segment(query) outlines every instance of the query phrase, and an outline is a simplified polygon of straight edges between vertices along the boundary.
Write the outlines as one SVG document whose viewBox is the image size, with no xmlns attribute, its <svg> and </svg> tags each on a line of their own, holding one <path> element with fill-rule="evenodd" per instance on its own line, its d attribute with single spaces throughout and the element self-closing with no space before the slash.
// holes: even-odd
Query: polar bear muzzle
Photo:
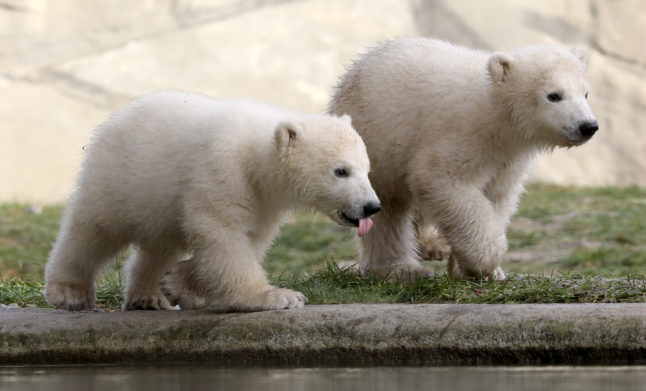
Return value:
<svg viewBox="0 0 646 391">
<path fill-rule="evenodd" d="M 348 224 L 359 228 L 358 232 L 358 236 L 361 237 L 367 234 L 373 225 L 373 220 L 369 217 L 375 214 L 381 210 L 381 204 L 378 202 L 370 201 L 364 205 L 362 211 L 363 216 L 356 218 L 350 217 L 349 213 L 339 210 L 338 215 L 342 222 L 348 223 Z"/>
<path fill-rule="evenodd" d="M 581 123 L 578 128 L 581 135 L 581 136 L 587 140 L 589 139 L 595 134 L 599 127 L 597 121 L 586 121 L 582 123 Z"/>
</svg>

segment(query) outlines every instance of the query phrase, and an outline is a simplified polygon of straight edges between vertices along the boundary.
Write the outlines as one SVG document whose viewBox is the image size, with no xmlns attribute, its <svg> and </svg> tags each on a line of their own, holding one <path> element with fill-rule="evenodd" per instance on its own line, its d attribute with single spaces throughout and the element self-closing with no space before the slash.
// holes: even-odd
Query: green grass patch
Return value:
<svg viewBox="0 0 646 391">
<path fill-rule="evenodd" d="M 552 276 L 511 274 L 503 281 L 476 280 L 466 281 L 452 279 L 443 271 L 434 278 L 411 284 L 377 278 L 362 277 L 354 267 L 339 267 L 335 262 L 329 262 L 324 268 L 310 275 L 300 274 L 279 277 L 274 281 L 280 286 L 301 291 L 308 297 L 310 304 L 365 303 L 457 303 L 490 304 L 547 303 L 595 303 L 642 302 L 646 301 L 646 291 L 644 276 L 629 276 L 624 279 L 609 279 L 597 276 L 569 275 Z"/>
<path fill-rule="evenodd" d="M 327 258 L 332 257 L 338 260 L 355 260 L 357 256 L 357 250 L 356 231 L 333 223 L 325 217 L 315 213 L 296 213 L 291 223 L 284 226 L 278 239 L 268 252 L 264 264 L 265 268 L 269 274 L 281 273 L 286 270 L 293 272 L 303 272 L 313 270 L 322 266 Z"/>
<path fill-rule="evenodd" d="M 13 278 L 8 280 L 0 281 L 0 303 L 5 305 L 16 304 L 21 307 L 49 307 L 46 302 L 43 294 L 45 287 L 44 280 L 38 280 L 36 281 L 27 279 Z M 123 300 L 122 292 L 123 284 L 120 273 L 114 272 L 110 272 L 105 274 L 98 283 L 96 289 L 96 303 L 98 308 L 111 309 L 119 309 Z"/>
<path fill-rule="evenodd" d="M 428 263 L 437 271 L 437 278 L 415 284 L 407 285 L 359 276 L 356 271 L 336 266 L 339 261 L 357 262 L 356 230 L 338 226 L 322 215 L 311 213 L 296 213 L 268 253 L 264 265 L 272 281 L 305 292 L 312 303 L 382 302 L 412 302 L 497 303 L 643 301 L 642 282 L 646 273 L 646 190 L 638 187 L 579 188 L 539 184 L 530 184 L 508 231 L 509 259 L 503 266 L 510 278 L 502 282 L 476 281 L 454 281 L 446 276 L 443 262 Z M 0 204 L 0 303 L 43 306 L 42 285 L 44 264 L 56 235 L 62 211 L 62 206 L 47 206 L 38 211 L 25 204 Z M 97 287 L 97 303 L 107 308 L 117 308 L 121 300 L 121 279 L 118 269 L 125 255 L 121 254 L 107 269 Z"/>
<path fill-rule="evenodd" d="M 6 279 L 14 277 L 31 278 L 42 278 L 43 266 L 47 259 L 47 255 L 56 236 L 62 210 L 62 206 L 46 206 L 36 213 L 27 205 L 15 204 L 0 204 L 0 279 Z"/>
<path fill-rule="evenodd" d="M 624 279 L 611 279 L 595 276 L 572 275 L 552 276 L 510 274 L 505 281 L 493 281 L 483 280 L 463 281 L 453 280 L 444 273 L 437 274 L 435 278 L 410 284 L 378 278 L 363 277 L 354 267 L 340 267 L 334 262 L 329 262 L 326 266 L 312 273 L 296 273 L 282 274 L 271 279 L 274 284 L 303 292 L 309 299 L 308 304 L 377 303 L 407 303 L 412 304 L 429 303 L 498 304 L 545 303 L 623 303 L 646 302 L 645 276 L 630 276 Z M 48 307 L 41 293 L 45 287 L 42 281 L 14 280 L 0 281 L 0 303 L 7 304 L 14 303 L 22 307 Z M 114 310 L 119 309 L 122 302 L 121 290 L 122 282 L 117 278 L 105 278 L 97 285 L 97 307 Z"/>
<path fill-rule="evenodd" d="M 523 262 L 508 262 L 503 268 L 511 272 L 536 274 L 545 273 L 573 273 L 585 275 L 599 275 L 609 277 L 617 277 L 646 273 L 646 190 L 635 186 L 622 188 L 614 187 L 593 188 L 577 187 L 565 187 L 542 184 L 531 184 L 528 188 L 508 231 L 510 254 L 521 253 L 525 256 Z"/>
</svg>

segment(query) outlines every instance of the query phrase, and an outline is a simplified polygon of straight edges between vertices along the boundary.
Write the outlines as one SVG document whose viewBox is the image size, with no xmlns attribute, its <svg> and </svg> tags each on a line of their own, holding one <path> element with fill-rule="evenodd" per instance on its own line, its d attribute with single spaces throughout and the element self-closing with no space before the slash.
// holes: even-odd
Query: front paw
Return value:
<svg viewBox="0 0 646 391">
<path fill-rule="evenodd" d="M 178 305 L 180 309 L 184 310 L 195 309 L 200 309 L 206 307 L 209 301 L 204 295 L 200 295 L 191 288 L 196 287 L 196 282 L 192 270 L 190 261 L 182 261 L 174 269 L 166 274 L 160 283 L 160 290 L 172 306 Z"/>
<path fill-rule="evenodd" d="M 127 295 L 123 307 L 123 311 L 132 310 L 170 310 L 174 309 L 170 302 L 161 292 L 154 292 L 156 293 L 146 294 L 133 293 Z"/>
<path fill-rule="evenodd" d="M 481 279 L 493 280 L 495 281 L 504 280 L 506 276 L 500 265 L 495 266 L 489 265 L 477 267 L 465 268 L 463 264 L 461 264 L 459 259 L 452 255 L 449 259 L 447 270 L 451 278 L 464 280 Z"/>
<path fill-rule="evenodd" d="M 502 266 L 499 266 L 495 268 L 490 277 L 491 278 L 489 279 L 498 281 L 506 279 L 506 276 L 504 272 L 501 267 Z"/>
<path fill-rule="evenodd" d="M 95 308 L 95 295 L 94 288 L 83 285 L 61 282 L 47 282 L 45 292 L 46 299 L 48 304 L 55 307 L 72 311 L 77 311 L 90 310 Z"/>
<path fill-rule="evenodd" d="M 266 292 L 263 299 L 263 306 L 268 309 L 280 309 L 303 308 L 308 299 L 303 293 L 289 289 L 281 288 L 272 288 L 272 289 Z"/>
<path fill-rule="evenodd" d="M 300 292 L 289 289 L 281 288 L 270 286 L 267 290 L 254 294 L 246 294 L 242 297 L 234 298 L 231 303 L 225 306 L 234 311 L 261 311 L 300 308 L 304 307 L 305 303 L 308 299 Z"/>
</svg>

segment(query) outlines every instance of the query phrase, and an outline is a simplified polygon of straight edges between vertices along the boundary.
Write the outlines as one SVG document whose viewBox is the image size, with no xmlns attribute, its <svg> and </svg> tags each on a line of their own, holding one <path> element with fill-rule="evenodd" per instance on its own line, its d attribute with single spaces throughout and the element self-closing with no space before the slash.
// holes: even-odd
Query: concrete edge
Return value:
<svg viewBox="0 0 646 391">
<path fill-rule="evenodd" d="M 387 304 L 352 304 L 348 305 L 314 305 L 295 310 L 224 314 L 207 311 L 72 312 L 48 309 L 0 309 L 0 365 L 191 362 L 228 366 L 335 366 L 400 365 L 504 365 L 585 364 L 621 365 L 646 364 L 646 304 L 547 304 L 517 305 Z"/>
</svg>

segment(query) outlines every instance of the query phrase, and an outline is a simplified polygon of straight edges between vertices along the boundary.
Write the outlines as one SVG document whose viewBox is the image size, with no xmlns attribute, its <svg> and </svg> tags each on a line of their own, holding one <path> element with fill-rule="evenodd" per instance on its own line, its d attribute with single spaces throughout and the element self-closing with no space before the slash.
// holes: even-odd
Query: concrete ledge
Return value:
<svg viewBox="0 0 646 391">
<path fill-rule="evenodd" d="M 195 362 L 231 366 L 263 365 L 332 366 L 396 365 L 555 364 L 646 364 L 646 304 L 432 305 L 308 305 L 303 309 L 265 312 L 220 314 L 207 311 L 136 311 L 123 313 L 95 312 L 76 313 L 47 309 L 0 309 L 0 364 L 139 363 L 172 362 Z"/>
</svg>

